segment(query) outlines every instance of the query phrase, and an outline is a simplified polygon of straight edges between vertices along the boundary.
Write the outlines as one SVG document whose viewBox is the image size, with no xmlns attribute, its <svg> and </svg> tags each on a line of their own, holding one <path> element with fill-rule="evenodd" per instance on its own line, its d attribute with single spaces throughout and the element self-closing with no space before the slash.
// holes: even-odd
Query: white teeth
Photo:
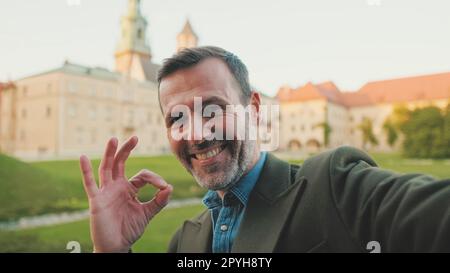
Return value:
<svg viewBox="0 0 450 273">
<path fill-rule="evenodd" d="M 202 160 L 204 160 L 215 156 L 220 153 L 222 149 L 219 147 L 212 150 L 207 152 L 208 153 L 202 153 L 196 154 L 197 159 Z"/>
</svg>

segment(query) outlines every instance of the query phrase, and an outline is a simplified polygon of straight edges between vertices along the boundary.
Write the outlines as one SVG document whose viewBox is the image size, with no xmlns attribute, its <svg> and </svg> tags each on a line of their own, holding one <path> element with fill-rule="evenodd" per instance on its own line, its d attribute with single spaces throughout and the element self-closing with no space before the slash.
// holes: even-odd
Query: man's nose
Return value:
<svg viewBox="0 0 450 273">
<path fill-rule="evenodd" d="M 201 116 L 195 115 L 194 114 L 194 118 L 189 122 L 189 129 L 190 137 L 189 139 L 195 143 L 200 143 L 202 142 L 204 138 L 203 133 L 203 120 Z"/>
</svg>

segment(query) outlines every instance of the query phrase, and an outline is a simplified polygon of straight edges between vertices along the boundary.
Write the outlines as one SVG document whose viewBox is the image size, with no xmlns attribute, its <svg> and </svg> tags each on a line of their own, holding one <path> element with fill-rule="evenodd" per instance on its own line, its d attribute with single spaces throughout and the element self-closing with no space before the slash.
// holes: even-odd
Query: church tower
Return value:
<svg viewBox="0 0 450 273">
<path fill-rule="evenodd" d="M 187 48 L 196 47 L 198 42 L 198 37 L 193 30 L 189 20 L 186 20 L 186 22 L 182 30 L 177 36 L 177 52 L 178 52 L 184 48 Z"/>
<path fill-rule="evenodd" d="M 141 0 L 128 0 L 128 9 L 126 14 L 121 19 L 121 36 L 115 52 L 115 70 L 123 74 L 143 80 L 146 76 L 141 73 L 137 73 L 143 75 L 134 75 L 134 66 L 138 63 L 149 63 L 151 59 L 151 51 L 146 39 L 147 20 L 142 16 L 140 8 Z"/>
</svg>

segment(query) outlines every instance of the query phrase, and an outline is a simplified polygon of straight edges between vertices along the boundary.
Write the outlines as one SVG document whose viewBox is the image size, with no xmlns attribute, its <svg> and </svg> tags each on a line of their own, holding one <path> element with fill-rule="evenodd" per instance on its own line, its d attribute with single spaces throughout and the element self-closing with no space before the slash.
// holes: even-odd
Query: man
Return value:
<svg viewBox="0 0 450 273">
<path fill-rule="evenodd" d="M 200 47 L 185 50 L 166 60 L 159 74 L 159 94 L 161 109 L 166 121 L 167 135 L 172 151 L 201 186 L 209 190 L 204 199 L 207 209 L 197 217 L 186 221 L 174 236 L 169 246 L 169 252 L 366 252 L 372 250 L 384 252 L 425 252 L 450 251 L 450 180 L 438 181 L 423 175 L 401 175 L 377 168 L 376 163 L 365 153 L 349 147 L 343 147 L 323 153 L 309 159 L 301 166 L 293 165 L 278 159 L 270 153 L 261 153 L 258 141 L 248 138 L 238 139 L 235 133 L 231 139 L 209 139 L 192 123 L 198 113 L 195 109 L 195 98 L 202 98 L 203 106 L 216 105 L 223 110 L 229 105 L 250 106 L 251 121 L 244 128 L 250 129 L 259 118 L 260 96 L 250 88 L 246 66 L 235 55 L 217 47 Z M 118 143 L 115 137 L 109 141 L 99 169 L 100 187 L 96 185 L 88 158 L 81 156 L 80 162 L 91 211 L 91 235 L 96 252 L 128 252 L 136 240 L 141 236 L 149 222 L 168 202 L 173 187 L 156 174 L 148 170 L 143 170 L 128 181 L 124 174 L 125 162 L 133 148 L 137 145 L 137 137 L 132 137 L 117 151 Z M 137 191 L 148 183 L 160 189 L 152 201 L 141 203 L 136 199 Z M 232 126 L 224 119 L 214 125 L 214 131 L 230 131 Z M 187 137 L 177 138 L 174 133 L 180 131 L 187 132 Z M 219 119 L 236 114 L 225 110 Z M 185 111 L 173 111 L 181 105 Z M 203 122 L 212 118 L 201 116 Z"/>
</svg>

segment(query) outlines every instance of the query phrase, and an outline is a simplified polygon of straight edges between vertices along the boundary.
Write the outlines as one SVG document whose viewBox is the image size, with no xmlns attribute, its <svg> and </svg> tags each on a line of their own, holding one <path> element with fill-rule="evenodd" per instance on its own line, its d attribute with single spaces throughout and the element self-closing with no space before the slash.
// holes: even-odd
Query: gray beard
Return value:
<svg viewBox="0 0 450 273">
<path fill-rule="evenodd" d="M 205 179 L 198 176 L 193 172 L 191 172 L 199 185 L 204 188 L 215 191 L 219 190 L 223 190 L 225 191 L 229 189 L 233 186 L 240 180 L 247 170 L 253 159 L 253 154 L 255 150 L 256 146 L 256 141 L 248 141 L 242 142 L 241 152 L 238 154 L 232 152 L 232 158 L 230 164 L 227 164 L 228 167 L 216 176 L 211 178 Z"/>
</svg>

